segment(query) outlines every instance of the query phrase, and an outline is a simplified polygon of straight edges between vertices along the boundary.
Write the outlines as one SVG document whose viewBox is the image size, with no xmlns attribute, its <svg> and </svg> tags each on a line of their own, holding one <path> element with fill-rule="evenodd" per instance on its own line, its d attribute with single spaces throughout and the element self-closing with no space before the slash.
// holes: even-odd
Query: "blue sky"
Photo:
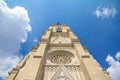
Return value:
<svg viewBox="0 0 120 80">
<path fill-rule="evenodd" d="M 101 65 L 103 67 L 107 69 L 111 74 L 113 79 L 116 80 L 118 79 L 118 75 L 117 78 L 113 76 L 114 72 L 111 72 L 109 69 L 117 70 L 112 67 L 112 61 L 113 59 L 115 61 L 114 63 L 118 62 L 120 68 L 120 51 L 120 4 L 119 6 L 120 2 L 119 0 L 90 0 L 92 1 L 86 0 L 5 0 L 5 3 L 7 3 L 7 7 L 11 9 L 11 10 L 17 6 L 25 8 L 23 9 L 28 11 L 25 13 L 27 13 L 29 20 L 27 19 L 26 25 L 29 24 L 29 26 L 33 29 L 25 33 L 25 35 L 28 35 L 23 37 L 27 40 L 22 41 L 24 42 L 19 42 L 19 48 L 17 48 L 16 52 L 13 52 L 13 54 L 16 53 L 23 56 L 21 57 L 23 57 L 31 50 L 32 46 L 33 46 L 37 45 L 42 35 L 49 26 L 51 24 L 55 24 L 58 22 L 60 22 L 62 24 L 67 24 L 79 38 L 83 45 L 87 47 L 89 51 L 93 56 Z M 0 35 L 0 36 L 4 37 L 4 35 Z M 0 6 L 1 10 L 2 8 L 2 6 Z M 4 47 L 0 47 L 1 49 Z M 120 72 L 118 72 L 119 74 L 120 76 Z M 9 25 L 8 28 L 10 29 Z M 22 24 L 22 23 L 23 22 L 19 23 Z"/>
</svg>

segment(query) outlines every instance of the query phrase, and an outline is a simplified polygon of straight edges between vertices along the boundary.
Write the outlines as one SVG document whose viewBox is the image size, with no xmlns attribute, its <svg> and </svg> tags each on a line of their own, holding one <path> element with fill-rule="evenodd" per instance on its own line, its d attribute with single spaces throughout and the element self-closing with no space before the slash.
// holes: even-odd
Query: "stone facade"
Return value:
<svg viewBox="0 0 120 80">
<path fill-rule="evenodd" d="M 49 29 L 44 33 L 38 46 L 33 47 L 33 48 L 29 54 L 18 64 L 16 68 L 12 68 L 14 69 L 10 72 L 8 78 L 7 76 L 7 80 L 111 80 L 111 79 L 108 74 L 90 54 L 86 48 L 81 44 L 77 37 L 67 25 L 57 24 L 53 25 L 51 25 Z"/>
</svg>

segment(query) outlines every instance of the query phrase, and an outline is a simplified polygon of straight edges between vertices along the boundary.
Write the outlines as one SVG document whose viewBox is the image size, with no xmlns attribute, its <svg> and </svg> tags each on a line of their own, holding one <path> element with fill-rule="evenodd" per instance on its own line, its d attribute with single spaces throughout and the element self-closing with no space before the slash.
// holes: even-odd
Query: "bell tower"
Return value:
<svg viewBox="0 0 120 80">
<path fill-rule="evenodd" d="M 51 25 L 49 28 L 43 35 L 40 42 L 37 46 L 33 47 L 29 54 L 18 64 L 16 68 L 12 68 L 14 69 L 10 72 L 8 78 L 7 76 L 7 80 L 111 80 L 111 79 L 108 74 L 90 54 L 87 49 L 81 44 L 77 37 L 67 25 L 64 25 L 59 23 L 57 24 Z"/>
</svg>

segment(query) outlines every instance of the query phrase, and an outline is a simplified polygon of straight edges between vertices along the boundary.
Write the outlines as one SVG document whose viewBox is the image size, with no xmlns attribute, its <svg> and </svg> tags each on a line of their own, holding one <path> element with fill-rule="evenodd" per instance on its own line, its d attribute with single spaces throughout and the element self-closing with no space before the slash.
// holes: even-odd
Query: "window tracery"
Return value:
<svg viewBox="0 0 120 80">
<path fill-rule="evenodd" d="M 51 62 L 55 64 L 67 64 L 71 63 L 71 57 L 68 55 L 62 54 L 58 54 L 51 57 Z"/>
</svg>

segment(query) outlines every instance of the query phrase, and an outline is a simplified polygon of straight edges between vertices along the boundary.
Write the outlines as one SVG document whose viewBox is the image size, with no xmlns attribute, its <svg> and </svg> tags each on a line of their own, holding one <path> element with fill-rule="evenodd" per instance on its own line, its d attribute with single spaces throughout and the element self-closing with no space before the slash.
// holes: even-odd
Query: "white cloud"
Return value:
<svg viewBox="0 0 120 80">
<path fill-rule="evenodd" d="M 98 18 L 102 17 L 103 18 L 107 18 L 112 17 L 112 18 L 116 15 L 117 11 L 114 7 L 97 7 L 97 8 L 94 12 L 94 13 L 97 17 Z"/>
<path fill-rule="evenodd" d="M 8 75 L 8 71 L 11 71 L 13 67 L 17 67 L 16 66 L 22 58 L 22 56 L 17 56 L 13 55 L 15 56 L 10 56 L 5 58 L 3 62 L 1 59 L 0 64 L 0 77 L 2 77 L 3 79 L 7 76 L 5 75 Z"/>
<path fill-rule="evenodd" d="M 24 7 L 17 6 L 13 8 L 9 8 L 7 5 L 7 3 L 2 0 L 0 0 L 0 72 L 1 70 L 0 75 L 0 77 L 5 77 L 7 73 L 6 72 L 11 68 L 18 63 L 21 58 L 20 56 L 16 56 L 21 46 L 20 43 L 22 43 L 26 41 L 27 40 L 28 32 L 32 31 L 31 30 L 31 27 L 29 23 L 30 21 L 27 11 Z M 10 62 L 5 60 L 10 59 Z M 11 65 L 7 63 L 12 63 Z M 4 61 L 4 64 L 1 62 Z M 8 57 L 10 56 L 12 55 L 12 57 Z M 1 67 L 5 66 L 4 67 L 4 68 Z M 12 62 L 13 60 L 13 64 Z M 2 74 L 3 72 L 3 76 Z"/>
<path fill-rule="evenodd" d="M 115 57 L 118 59 L 116 60 L 120 60 L 120 52 L 118 52 Z"/>
<path fill-rule="evenodd" d="M 107 73 L 108 71 L 109 73 L 112 78 L 112 80 L 119 80 L 120 78 L 120 61 L 119 60 L 115 60 L 112 56 L 108 55 L 106 59 L 106 60 L 109 64 L 110 65 L 107 69 Z M 120 54 L 119 51 L 116 55 L 116 56 Z"/>
<path fill-rule="evenodd" d="M 1 52 L 0 57 L 2 54 L 2 56 L 6 55 L 5 56 L 11 53 L 15 53 L 19 50 L 20 46 L 21 41 L 22 42 L 25 42 L 27 39 L 28 32 L 31 31 L 31 26 L 29 24 L 30 19 L 29 19 L 27 11 L 24 7 L 21 7 L 17 6 L 13 8 L 9 8 L 5 2 L 1 0 L 0 1 L 0 54 Z"/>
<path fill-rule="evenodd" d="M 38 39 L 36 38 L 32 41 L 36 43 L 38 42 Z"/>
</svg>

